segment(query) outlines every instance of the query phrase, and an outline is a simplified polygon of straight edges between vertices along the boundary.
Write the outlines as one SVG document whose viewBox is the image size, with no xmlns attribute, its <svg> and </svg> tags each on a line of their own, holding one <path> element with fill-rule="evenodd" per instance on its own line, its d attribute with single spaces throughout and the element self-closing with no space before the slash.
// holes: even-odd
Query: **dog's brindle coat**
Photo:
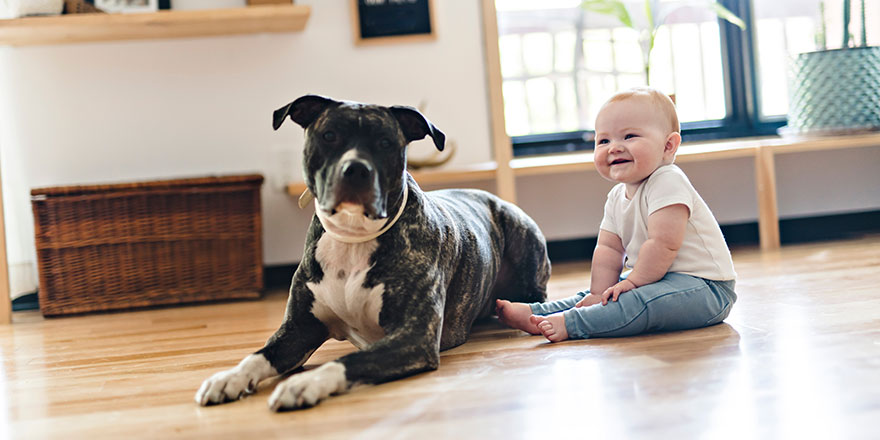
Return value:
<svg viewBox="0 0 880 440">
<path fill-rule="evenodd" d="M 236 368 L 218 373 L 205 381 L 195 396 L 200 405 L 231 401 L 254 391 L 261 380 L 298 369 L 327 338 L 348 339 L 360 349 L 315 369 L 295 374 L 278 384 L 268 403 L 275 410 L 312 406 L 332 394 L 343 393 L 355 385 L 379 383 L 439 367 L 439 352 L 464 343 L 475 320 L 492 314 L 496 298 L 525 302 L 544 301 L 550 269 L 544 238 L 535 223 L 522 210 L 486 192 L 475 190 L 422 191 L 406 170 L 406 147 L 411 141 L 431 136 L 437 148 L 443 150 L 445 136 L 415 108 L 398 106 L 386 107 L 339 101 L 308 94 L 274 113 L 274 126 L 277 130 L 287 116 L 305 128 L 304 175 L 326 225 L 315 215 L 308 231 L 302 261 L 293 277 L 284 322 L 262 349 L 244 359 Z M 400 218 L 384 234 L 362 243 L 346 243 L 329 234 L 327 227 L 346 233 L 356 229 L 374 231 L 390 222 L 406 199 Z"/>
</svg>

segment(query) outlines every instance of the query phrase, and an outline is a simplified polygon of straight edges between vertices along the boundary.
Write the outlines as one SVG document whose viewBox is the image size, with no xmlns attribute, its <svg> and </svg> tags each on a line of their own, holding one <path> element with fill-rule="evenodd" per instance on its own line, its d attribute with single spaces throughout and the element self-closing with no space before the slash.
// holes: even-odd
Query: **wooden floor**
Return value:
<svg viewBox="0 0 880 440">
<path fill-rule="evenodd" d="M 266 340 L 282 319 L 284 292 L 270 293 L 265 300 L 46 320 L 35 312 L 15 313 L 13 326 L 0 327 L 0 438 L 299 438 L 454 439 L 535 438 L 543 434 L 574 433 L 576 438 L 793 438 L 880 438 L 880 235 L 851 240 L 791 246 L 770 253 L 752 249 L 734 249 L 740 298 L 727 322 L 707 329 L 620 339 L 574 341 L 552 344 L 492 322 L 479 325 L 469 343 L 444 353 L 439 370 L 384 385 L 362 388 L 303 411 L 272 413 L 265 405 L 273 384 L 264 382 L 257 394 L 232 404 L 203 408 L 192 401 L 199 384 L 213 372 L 231 367 Z M 555 265 L 550 296 L 563 297 L 588 285 L 588 266 L 584 263 Z M 308 366 L 321 364 L 353 349 L 348 343 L 331 341 L 315 353 Z"/>
</svg>

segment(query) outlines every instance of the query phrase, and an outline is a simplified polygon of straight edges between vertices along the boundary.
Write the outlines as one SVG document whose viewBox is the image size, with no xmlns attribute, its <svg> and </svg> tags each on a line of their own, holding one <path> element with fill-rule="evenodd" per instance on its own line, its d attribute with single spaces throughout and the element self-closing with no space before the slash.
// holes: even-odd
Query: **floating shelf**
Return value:
<svg viewBox="0 0 880 440">
<path fill-rule="evenodd" d="M 92 13 L 0 20 L 0 45 L 23 46 L 61 44 L 106 41 L 160 39 L 263 33 L 297 32 L 304 29 L 311 11 L 308 5 L 265 5 L 228 9 L 164 11 L 149 13 L 115 14 Z"/>
</svg>

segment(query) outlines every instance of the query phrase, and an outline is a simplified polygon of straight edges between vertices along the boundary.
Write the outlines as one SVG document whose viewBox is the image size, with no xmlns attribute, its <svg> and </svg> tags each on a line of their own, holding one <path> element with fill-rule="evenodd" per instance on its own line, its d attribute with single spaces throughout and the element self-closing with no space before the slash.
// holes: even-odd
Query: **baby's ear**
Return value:
<svg viewBox="0 0 880 440">
<path fill-rule="evenodd" d="M 666 163 L 673 163 L 679 146 L 681 142 L 681 136 L 679 132 L 671 132 L 667 137 L 666 142 L 664 146 L 664 152 L 663 156 Z"/>
</svg>

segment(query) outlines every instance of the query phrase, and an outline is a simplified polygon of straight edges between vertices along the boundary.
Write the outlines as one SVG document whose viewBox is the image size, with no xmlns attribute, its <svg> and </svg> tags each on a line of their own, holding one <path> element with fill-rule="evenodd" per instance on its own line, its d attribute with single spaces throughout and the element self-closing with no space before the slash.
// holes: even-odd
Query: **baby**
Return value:
<svg viewBox="0 0 880 440">
<path fill-rule="evenodd" d="M 673 164 L 681 139 L 679 122 L 674 105 L 668 97 L 654 89 L 642 87 L 618 93 L 602 106 L 596 120 L 594 163 L 599 174 L 606 179 L 617 183 L 608 195 L 592 260 L 590 289 L 565 299 L 546 303 L 514 303 L 504 300 L 496 301 L 496 313 L 504 324 L 534 334 L 542 334 L 552 342 L 575 338 L 616 337 L 653 332 L 701 328 L 719 323 L 727 317 L 736 299 L 734 288 L 736 276 L 729 250 L 716 219 L 681 169 Z"/>
</svg>

